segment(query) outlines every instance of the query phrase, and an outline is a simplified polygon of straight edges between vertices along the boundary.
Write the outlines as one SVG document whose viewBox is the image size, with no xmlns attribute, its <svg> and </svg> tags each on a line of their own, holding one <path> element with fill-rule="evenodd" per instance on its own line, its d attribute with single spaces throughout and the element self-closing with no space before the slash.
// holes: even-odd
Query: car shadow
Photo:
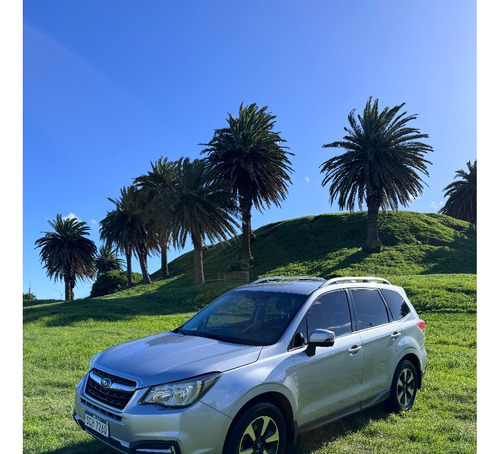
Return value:
<svg viewBox="0 0 500 454">
<path fill-rule="evenodd" d="M 66 447 L 60 448 L 53 450 L 44 451 L 43 454 L 116 454 L 116 451 L 108 447 L 104 444 L 98 441 L 94 441 L 84 442 L 70 445 Z"/>
<path fill-rule="evenodd" d="M 325 446 L 326 443 L 330 443 L 342 438 L 348 434 L 361 430 L 370 423 L 374 421 L 380 421 L 388 418 L 390 414 L 387 410 L 384 403 L 382 403 L 361 412 L 334 422 L 313 430 L 300 434 L 298 440 L 287 452 L 287 454 L 309 454 Z"/>
</svg>

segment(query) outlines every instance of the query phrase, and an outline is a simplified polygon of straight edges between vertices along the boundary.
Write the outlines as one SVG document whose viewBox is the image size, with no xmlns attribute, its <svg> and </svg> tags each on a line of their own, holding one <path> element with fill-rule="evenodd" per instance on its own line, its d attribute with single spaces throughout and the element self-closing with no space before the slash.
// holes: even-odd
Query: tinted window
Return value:
<svg viewBox="0 0 500 454">
<path fill-rule="evenodd" d="M 351 320 L 347 297 L 345 291 L 338 291 L 336 292 L 328 293 L 321 296 L 316 300 L 308 314 L 307 318 L 308 324 L 308 332 L 309 336 L 315 329 L 326 329 L 332 331 L 338 336 L 352 331 Z"/>
<path fill-rule="evenodd" d="M 403 298 L 398 292 L 391 290 L 381 290 L 384 297 L 388 305 L 393 316 L 394 320 L 399 320 L 403 318 L 410 313 L 410 309 L 408 305 Z"/>
<path fill-rule="evenodd" d="M 386 306 L 377 290 L 359 289 L 351 291 L 357 323 L 360 330 L 384 324 L 389 322 Z"/>
</svg>

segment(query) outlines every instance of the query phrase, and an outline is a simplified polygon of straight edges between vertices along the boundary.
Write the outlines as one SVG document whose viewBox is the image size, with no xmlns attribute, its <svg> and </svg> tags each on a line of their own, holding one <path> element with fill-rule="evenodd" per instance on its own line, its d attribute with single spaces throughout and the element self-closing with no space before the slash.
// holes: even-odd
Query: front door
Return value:
<svg viewBox="0 0 500 454">
<path fill-rule="evenodd" d="M 296 349 L 293 354 L 298 391 L 298 410 L 297 421 L 300 426 L 328 420 L 330 416 L 334 416 L 359 410 L 361 405 L 362 365 L 363 360 L 362 343 L 360 335 L 353 331 L 349 306 L 346 293 L 342 290 L 324 294 L 318 298 L 309 311 L 299 329 L 306 339 L 315 329 L 327 329 L 335 333 L 335 344 L 330 347 L 317 347 L 314 356 L 308 356 L 304 347 Z"/>
</svg>

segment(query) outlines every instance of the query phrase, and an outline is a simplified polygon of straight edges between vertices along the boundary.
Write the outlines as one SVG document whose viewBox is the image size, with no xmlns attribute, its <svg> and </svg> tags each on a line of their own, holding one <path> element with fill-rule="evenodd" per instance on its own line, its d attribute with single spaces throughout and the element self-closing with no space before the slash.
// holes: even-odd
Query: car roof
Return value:
<svg viewBox="0 0 500 454">
<path fill-rule="evenodd" d="M 322 281 L 283 281 L 279 282 L 275 281 L 269 281 L 265 282 L 261 282 L 253 283 L 240 287 L 236 290 L 267 291 L 271 292 L 288 293 L 307 295 L 311 294 L 311 293 L 322 285 Z"/>
<path fill-rule="evenodd" d="M 309 295 L 314 291 L 320 288 L 325 288 L 333 289 L 337 286 L 341 287 L 366 286 L 373 287 L 381 284 L 385 286 L 394 287 L 385 279 L 373 276 L 351 277 L 339 277 L 327 280 L 321 278 L 306 276 L 274 276 L 270 277 L 261 278 L 247 285 L 240 287 L 236 290 L 242 289 L 256 291 L 265 291 Z"/>
</svg>

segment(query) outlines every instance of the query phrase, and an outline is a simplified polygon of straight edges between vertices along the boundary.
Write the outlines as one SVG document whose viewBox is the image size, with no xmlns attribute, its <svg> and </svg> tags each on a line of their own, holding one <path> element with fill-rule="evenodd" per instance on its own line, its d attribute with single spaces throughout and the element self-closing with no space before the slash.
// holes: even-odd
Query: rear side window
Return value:
<svg viewBox="0 0 500 454">
<path fill-rule="evenodd" d="M 394 320 L 399 320 L 403 318 L 410 313 L 410 309 L 408 305 L 401 295 L 397 292 L 392 290 L 383 289 L 381 291 L 386 301 L 393 316 Z"/>
<path fill-rule="evenodd" d="M 312 306 L 307 316 L 308 330 L 309 335 L 317 329 L 326 329 L 334 332 L 336 336 L 352 332 L 351 319 L 347 297 L 345 291 L 334 291 L 320 296 Z"/>
<path fill-rule="evenodd" d="M 357 324 L 359 330 L 366 329 L 388 323 L 389 321 L 388 315 L 385 304 L 377 290 L 365 289 L 356 289 L 351 291 Z"/>
</svg>

